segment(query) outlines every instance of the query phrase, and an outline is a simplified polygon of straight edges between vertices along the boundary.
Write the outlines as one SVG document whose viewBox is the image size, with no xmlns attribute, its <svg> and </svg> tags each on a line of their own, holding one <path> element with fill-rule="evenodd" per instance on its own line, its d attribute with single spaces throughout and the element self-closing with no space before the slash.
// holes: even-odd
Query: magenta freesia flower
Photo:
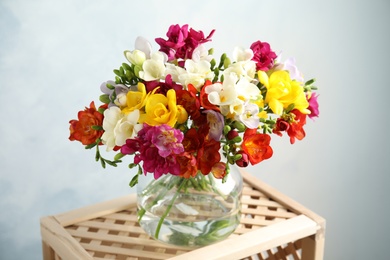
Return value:
<svg viewBox="0 0 390 260">
<path fill-rule="evenodd" d="M 263 71 L 267 71 L 273 66 L 274 62 L 274 61 L 277 56 L 271 49 L 269 44 L 266 42 L 257 41 L 251 44 L 250 48 L 254 54 L 252 60 L 256 62 L 256 69 L 259 70 Z"/>
<path fill-rule="evenodd" d="M 169 173 L 175 175 L 180 175 L 180 166 L 176 159 L 176 156 L 184 152 L 184 148 L 181 142 L 183 141 L 184 135 L 180 130 L 171 127 L 167 125 L 151 126 L 144 124 L 142 130 L 139 131 L 136 139 L 127 139 L 126 144 L 121 147 L 121 153 L 126 154 L 136 154 L 134 157 L 134 163 L 139 164 L 142 160 L 143 164 L 143 170 L 145 174 L 149 172 L 154 174 L 155 179 L 159 178 L 161 175 Z"/>
<path fill-rule="evenodd" d="M 184 135 L 179 129 L 175 129 L 167 125 L 163 124 L 163 125 L 153 127 L 147 132 L 146 136 L 148 140 L 151 140 L 151 143 L 158 148 L 158 152 L 160 156 L 164 157 L 164 158 L 172 154 L 179 154 L 185 151 L 182 143 Z"/>
<path fill-rule="evenodd" d="M 177 24 L 175 25 L 171 25 L 166 35 L 167 35 L 168 39 L 166 40 L 162 38 L 156 38 L 155 40 L 160 46 L 160 50 L 168 55 L 168 61 L 171 61 L 175 59 L 190 59 L 195 48 L 201 44 L 210 41 L 213 34 L 215 30 L 212 30 L 209 35 L 205 39 L 203 31 L 197 31 L 191 28 L 188 30 L 188 24 L 181 26 Z"/>
<path fill-rule="evenodd" d="M 318 95 L 314 92 L 313 92 L 308 100 L 309 104 L 309 105 L 308 109 L 312 112 L 307 116 L 312 119 L 319 116 L 319 112 Z"/>
</svg>

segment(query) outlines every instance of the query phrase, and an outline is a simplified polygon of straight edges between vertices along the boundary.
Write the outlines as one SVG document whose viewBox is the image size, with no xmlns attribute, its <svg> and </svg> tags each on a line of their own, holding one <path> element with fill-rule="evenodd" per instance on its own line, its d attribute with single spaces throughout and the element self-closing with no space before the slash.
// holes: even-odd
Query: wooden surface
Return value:
<svg viewBox="0 0 390 260">
<path fill-rule="evenodd" d="M 54 216 L 42 217 L 41 222 L 42 245 L 44 259 L 132 259 L 136 260 L 155 259 L 173 259 L 178 260 L 201 259 L 269 259 L 318 260 L 323 259 L 325 235 L 325 220 L 321 217 L 264 183 L 243 171 L 244 185 L 242 200 L 242 215 L 240 224 L 234 233 L 228 239 L 213 245 L 193 250 L 184 249 L 161 243 L 152 239 L 139 227 L 136 217 L 136 195 L 132 194 L 113 200 L 85 207 Z"/>
</svg>

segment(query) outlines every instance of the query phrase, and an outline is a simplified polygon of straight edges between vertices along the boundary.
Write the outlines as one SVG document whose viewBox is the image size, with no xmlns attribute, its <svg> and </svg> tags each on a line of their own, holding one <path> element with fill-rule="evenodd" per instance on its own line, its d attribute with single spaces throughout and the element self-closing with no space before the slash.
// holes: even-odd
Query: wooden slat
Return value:
<svg viewBox="0 0 390 260">
<path fill-rule="evenodd" d="M 131 194 L 126 196 L 116 199 L 103 202 L 85 207 L 60 214 L 55 216 L 58 221 L 61 225 L 66 226 L 71 225 L 78 222 L 102 216 L 120 211 L 136 206 L 136 194 Z"/>
<path fill-rule="evenodd" d="M 235 238 L 225 240 L 214 245 L 201 248 L 197 250 L 186 253 L 186 254 L 177 256 L 171 259 L 172 260 L 202 259 L 229 260 L 236 260 L 247 256 L 256 254 L 257 252 L 266 250 L 288 242 L 297 240 L 316 233 L 318 228 L 317 224 L 314 221 L 303 215 L 302 215 L 259 229 L 257 229 Z"/>
<path fill-rule="evenodd" d="M 67 259 L 92 259 L 91 255 L 88 254 L 84 249 L 69 233 L 65 231 L 62 227 L 56 220 L 54 217 L 46 217 L 41 219 L 41 230 L 42 240 L 54 250 L 57 254 L 61 255 L 62 258 Z"/>
</svg>

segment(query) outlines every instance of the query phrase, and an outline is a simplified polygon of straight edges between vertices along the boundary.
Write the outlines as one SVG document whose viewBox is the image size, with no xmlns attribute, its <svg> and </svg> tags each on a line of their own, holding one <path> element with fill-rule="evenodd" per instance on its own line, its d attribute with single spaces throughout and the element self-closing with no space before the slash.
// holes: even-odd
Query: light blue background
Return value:
<svg viewBox="0 0 390 260">
<path fill-rule="evenodd" d="M 93 100 L 98 100 L 100 83 L 114 77 L 112 70 L 125 61 L 122 54 L 125 49 L 132 49 L 135 38 L 140 35 L 150 39 L 156 51 L 155 37 L 164 37 L 170 24 L 187 24 L 206 33 L 215 28 L 216 32 L 208 47 L 214 47 L 219 55 L 226 51 L 229 55 L 236 45 L 247 47 L 256 40 L 268 41 L 276 52 L 282 51 L 285 58 L 294 56 L 307 79 L 315 77 L 320 88 L 320 118 L 313 122 L 308 119 L 307 138 L 293 145 L 289 144 L 288 138 L 273 137 L 274 154 L 272 159 L 247 170 L 327 219 L 325 260 L 373 259 L 388 259 L 388 243 L 390 239 L 389 210 L 390 186 L 389 167 L 390 143 L 388 138 L 389 90 L 390 2 L 386 0 L 358 1 L 347 0 L 309 1 L 214 1 L 210 0 L 190 1 L 167 0 L 163 1 L 96 1 L 0 0 L 0 210 L 0 259 L 41 259 L 39 217 L 56 214 L 93 203 L 114 198 L 132 192 L 127 185 L 134 173 L 124 165 L 117 169 L 102 170 L 99 164 L 94 162 L 94 152 L 84 150 L 79 143 L 68 141 L 68 121 Z"/>
</svg>

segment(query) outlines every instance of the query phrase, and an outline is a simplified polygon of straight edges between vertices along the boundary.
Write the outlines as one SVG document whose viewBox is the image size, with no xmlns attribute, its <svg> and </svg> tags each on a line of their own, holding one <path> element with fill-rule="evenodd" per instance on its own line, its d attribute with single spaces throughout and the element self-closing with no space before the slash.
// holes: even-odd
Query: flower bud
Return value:
<svg viewBox="0 0 390 260">
<path fill-rule="evenodd" d="M 127 98 L 127 93 L 119 93 L 116 97 L 115 102 L 114 100 L 115 105 L 119 106 L 120 107 L 126 106 Z"/>
<path fill-rule="evenodd" d="M 243 156 L 235 162 L 237 166 L 242 167 L 247 167 L 249 164 L 249 159 L 248 155 L 244 152 L 243 151 L 239 151 L 237 154 L 237 155 L 240 154 Z"/>
<path fill-rule="evenodd" d="M 228 125 L 225 125 L 223 129 L 223 132 L 225 135 L 228 134 L 231 129 L 232 128 Z"/>
<path fill-rule="evenodd" d="M 240 122 L 236 121 L 234 123 L 234 127 L 240 132 L 246 131 L 245 130 L 246 128 L 244 124 Z"/>
<path fill-rule="evenodd" d="M 127 60 L 131 63 L 135 65 L 143 66 L 142 65 L 143 63 L 146 59 L 146 54 L 143 52 L 139 50 L 135 50 L 133 51 L 125 51 L 124 53 Z"/>
<path fill-rule="evenodd" d="M 230 140 L 234 139 L 235 137 L 239 136 L 238 132 L 235 130 L 230 130 L 227 135 L 227 138 Z"/>
<path fill-rule="evenodd" d="M 177 123 L 182 124 L 186 122 L 188 118 L 188 114 L 184 107 L 180 105 L 177 105 L 178 113 Z"/>
</svg>

